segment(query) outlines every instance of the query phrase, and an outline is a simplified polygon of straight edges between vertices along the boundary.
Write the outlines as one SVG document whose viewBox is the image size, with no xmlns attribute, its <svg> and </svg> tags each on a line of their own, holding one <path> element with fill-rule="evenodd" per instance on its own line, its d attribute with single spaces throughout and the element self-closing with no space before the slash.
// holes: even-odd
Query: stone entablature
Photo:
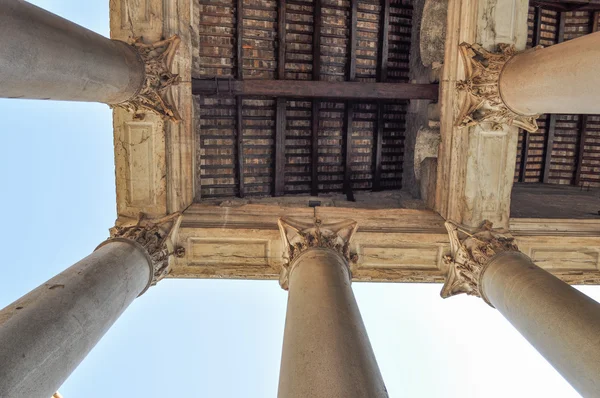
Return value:
<svg viewBox="0 0 600 398">
<path fill-rule="evenodd" d="M 357 222 L 358 227 L 348 251 L 358 256 L 350 265 L 354 281 L 409 282 L 443 283 L 448 270 L 445 259 L 451 252 L 444 219 L 432 211 L 399 209 L 374 210 L 328 207 L 289 207 L 258 205 L 244 205 L 236 207 L 225 207 L 195 203 L 184 212 L 175 243 L 185 249 L 185 256 L 175 259 L 169 277 L 178 278 L 218 278 L 279 280 L 284 261 L 281 256 L 283 246 L 277 220 L 282 217 L 314 223 L 315 215 L 331 224 L 351 219 Z M 600 221 L 515 219 L 511 221 L 511 231 L 520 250 L 540 266 L 569 283 L 584 284 L 600 284 Z"/>
<path fill-rule="evenodd" d="M 503 126 L 499 131 L 487 126 L 456 128 L 457 104 L 457 83 L 465 78 L 459 48 L 461 42 L 479 43 L 489 51 L 499 43 L 513 43 L 518 51 L 525 46 L 527 6 L 515 0 L 503 0 L 496 8 L 482 0 L 461 0 L 449 3 L 448 24 L 440 101 L 441 113 L 441 133 L 434 207 L 442 216 L 427 210 L 342 208 L 319 207 L 316 211 L 324 221 L 357 220 L 358 229 L 350 249 L 358 254 L 358 262 L 351 265 L 354 281 L 443 282 L 447 270 L 442 258 L 451 251 L 444 225 L 446 219 L 469 231 L 486 219 L 512 231 L 521 250 L 544 268 L 548 269 L 570 283 L 597 283 L 600 279 L 598 274 L 600 227 L 596 224 L 586 224 L 590 230 L 581 231 L 579 222 L 565 221 L 558 231 L 544 220 L 510 220 L 509 213 L 517 140 L 516 127 Z M 195 192 L 195 165 L 191 79 L 192 54 L 198 45 L 189 27 L 197 25 L 197 10 L 190 0 L 165 1 L 161 0 L 111 0 L 111 38 L 126 41 L 140 37 L 147 44 L 178 34 L 181 40 L 173 61 L 172 73 L 180 75 L 181 82 L 169 90 L 182 121 L 176 124 L 150 112 L 134 115 L 120 109 L 114 109 L 115 158 L 117 190 L 118 226 L 131 225 L 142 212 L 151 220 L 185 210 L 176 242 L 186 249 L 185 257 L 174 259 L 169 277 L 278 279 L 281 271 L 281 241 L 276 221 L 280 217 L 314 219 L 314 210 L 307 207 L 281 207 L 275 204 L 267 205 L 220 206 L 192 203 Z"/>
</svg>

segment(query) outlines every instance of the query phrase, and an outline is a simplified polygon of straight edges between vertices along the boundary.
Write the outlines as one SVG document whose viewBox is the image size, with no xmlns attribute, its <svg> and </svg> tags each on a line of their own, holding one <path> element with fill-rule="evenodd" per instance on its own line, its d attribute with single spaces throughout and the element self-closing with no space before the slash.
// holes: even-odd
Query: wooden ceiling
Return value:
<svg viewBox="0 0 600 398">
<path fill-rule="evenodd" d="M 554 114 L 552 115 L 542 115 L 538 120 L 539 130 L 534 133 L 520 132 L 515 181 L 521 182 L 572 185 L 587 187 L 600 187 L 600 115 L 578 115 Z M 599 12 L 599 5 L 596 1 L 538 2 L 531 1 L 529 11 L 529 23 L 528 48 L 534 47 L 538 45 L 549 46 L 595 32 L 600 29 Z M 566 8 L 577 8 L 580 11 L 560 11 Z"/>
<path fill-rule="evenodd" d="M 355 0 L 200 0 L 198 48 L 193 67 L 198 119 L 197 124 L 197 199 L 221 197 L 271 196 L 344 192 L 351 201 L 355 190 L 401 189 L 407 98 L 437 99 L 437 86 L 408 84 L 409 66 L 413 9 L 412 0 L 359 1 Z"/>
</svg>

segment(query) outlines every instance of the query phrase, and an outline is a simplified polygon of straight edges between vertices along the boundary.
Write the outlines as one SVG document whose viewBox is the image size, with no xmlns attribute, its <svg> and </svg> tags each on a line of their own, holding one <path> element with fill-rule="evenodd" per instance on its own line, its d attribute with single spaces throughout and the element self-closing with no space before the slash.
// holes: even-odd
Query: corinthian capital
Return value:
<svg viewBox="0 0 600 398">
<path fill-rule="evenodd" d="M 448 269 L 445 283 L 440 295 L 445 298 L 462 293 L 481 297 L 489 304 L 481 290 L 480 282 L 484 271 L 492 258 L 497 254 L 507 251 L 518 251 L 518 246 L 514 243 L 514 239 L 507 230 L 499 229 L 494 230 L 490 222 L 486 221 L 478 231 L 472 234 L 460 229 L 456 224 L 449 222 L 444 223 L 450 237 L 451 254 L 444 259 Z"/>
<path fill-rule="evenodd" d="M 144 111 L 148 111 L 156 113 L 160 115 L 165 119 L 173 121 L 179 121 L 180 117 L 175 106 L 169 90 L 171 86 L 178 84 L 180 80 L 179 76 L 171 72 L 174 57 L 181 40 L 176 35 L 164 40 L 150 44 L 143 43 L 139 37 L 130 43 L 136 50 L 145 67 L 145 77 L 143 85 L 136 96 L 127 101 L 113 106 L 125 109 L 133 113 Z"/>
<path fill-rule="evenodd" d="M 517 53 L 513 45 L 498 44 L 500 52 L 494 53 L 488 51 L 476 44 L 462 43 L 459 48 L 463 60 L 465 71 L 465 80 L 457 82 L 459 96 L 460 110 L 457 122 L 458 127 L 467 127 L 486 122 L 492 123 L 494 129 L 501 128 L 502 125 L 513 125 L 524 129 L 530 132 L 535 132 L 538 128 L 536 121 L 539 115 L 532 116 L 521 115 L 511 110 L 504 102 L 501 97 L 498 84 L 502 70 L 507 61 Z"/>
<path fill-rule="evenodd" d="M 350 274 L 349 263 L 355 260 L 354 256 L 350 254 L 349 245 L 358 227 L 356 221 L 350 220 L 336 223 L 324 224 L 318 219 L 312 222 L 306 222 L 288 219 L 279 219 L 278 224 L 280 231 L 283 244 L 283 255 L 284 263 L 280 277 L 280 285 L 287 290 L 289 275 L 294 265 L 294 260 L 303 252 L 311 248 L 326 248 L 336 251 L 344 257 Z"/>
<path fill-rule="evenodd" d="M 182 257 L 185 253 L 183 248 L 174 246 L 173 232 L 177 230 L 181 219 L 181 213 L 175 213 L 157 220 L 149 220 L 142 217 L 133 225 L 125 226 L 116 226 L 110 229 L 110 237 L 107 241 L 124 239 L 132 241 L 143 247 L 151 260 L 153 268 L 153 272 L 151 285 L 155 285 L 169 273 L 172 265 L 170 261 L 171 256 Z"/>
</svg>

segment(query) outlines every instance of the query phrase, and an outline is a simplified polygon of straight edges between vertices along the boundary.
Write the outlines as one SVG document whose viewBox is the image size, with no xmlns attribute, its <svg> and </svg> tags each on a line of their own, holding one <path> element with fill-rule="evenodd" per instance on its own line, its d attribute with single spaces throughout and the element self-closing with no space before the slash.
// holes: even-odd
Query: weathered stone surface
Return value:
<svg viewBox="0 0 600 398">
<path fill-rule="evenodd" d="M 425 0 L 424 5 L 421 23 L 420 41 L 419 42 L 422 61 L 424 66 L 431 66 L 444 63 L 444 50 L 446 35 L 447 16 L 448 6 L 448 0 Z"/>
<path fill-rule="evenodd" d="M 435 204 L 436 185 L 437 173 L 437 157 L 427 157 L 421 162 L 420 169 L 420 191 L 421 197 L 425 204 L 429 208 L 433 208 Z"/>
<path fill-rule="evenodd" d="M 437 158 L 441 138 L 439 129 L 426 127 L 421 127 L 417 133 L 414 156 L 414 171 L 417 181 L 421 181 L 421 163 L 427 158 Z"/>
<path fill-rule="evenodd" d="M 446 219 L 469 228 L 477 227 L 486 219 L 501 227 L 508 227 L 510 210 L 510 192 L 513 184 L 518 132 L 515 126 L 496 129 L 490 124 L 469 128 L 457 126 L 457 83 L 464 79 L 464 66 L 460 59 L 460 44 L 466 42 L 480 42 L 484 48 L 490 49 L 501 42 L 514 44 L 518 51 L 524 48 L 527 35 L 527 3 L 511 0 L 488 2 L 484 0 L 463 0 L 449 3 L 447 33 L 440 102 L 441 106 L 440 130 L 441 140 L 438 161 L 438 173 L 435 209 Z M 487 15 L 485 23 L 478 23 L 481 15 Z M 495 31 L 492 41 L 490 31 Z"/>
<path fill-rule="evenodd" d="M 181 121 L 177 123 L 163 119 L 151 111 L 132 114 L 123 109 L 115 109 L 113 113 L 117 199 L 118 225 L 126 224 L 143 212 L 150 218 L 158 218 L 184 209 L 191 204 L 193 197 L 194 174 L 193 125 L 193 104 L 191 91 L 192 35 L 191 27 L 197 21 L 190 0 L 165 1 L 161 0 L 110 0 L 111 38 L 128 42 L 141 37 L 145 43 L 156 43 L 167 37 L 178 36 L 181 41 L 172 57 L 171 74 L 179 76 L 181 81 L 178 85 L 167 88 L 162 92 L 177 111 Z"/>
</svg>

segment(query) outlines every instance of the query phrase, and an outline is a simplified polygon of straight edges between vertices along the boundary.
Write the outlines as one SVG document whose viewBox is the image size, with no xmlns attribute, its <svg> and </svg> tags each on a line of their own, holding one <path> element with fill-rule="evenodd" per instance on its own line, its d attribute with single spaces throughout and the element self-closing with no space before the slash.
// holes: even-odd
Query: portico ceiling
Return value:
<svg viewBox="0 0 600 398">
<path fill-rule="evenodd" d="M 272 196 L 342 192 L 352 201 L 355 191 L 400 189 L 402 185 L 407 105 L 409 98 L 436 99 L 437 86 L 401 84 L 408 82 L 413 20 L 413 0 L 351 1 L 319 0 L 298 0 L 251 2 L 231 0 L 216 1 L 200 0 L 199 5 L 199 38 L 192 69 L 197 115 L 196 123 L 197 161 L 196 200 L 219 197 Z M 372 83 L 385 83 L 393 94 L 385 93 Z M 256 95 L 257 88 L 271 95 Z M 333 82 L 355 82 L 333 86 Z M 311 85 L 298 83 L 310 81 Z"/>
</svg>

